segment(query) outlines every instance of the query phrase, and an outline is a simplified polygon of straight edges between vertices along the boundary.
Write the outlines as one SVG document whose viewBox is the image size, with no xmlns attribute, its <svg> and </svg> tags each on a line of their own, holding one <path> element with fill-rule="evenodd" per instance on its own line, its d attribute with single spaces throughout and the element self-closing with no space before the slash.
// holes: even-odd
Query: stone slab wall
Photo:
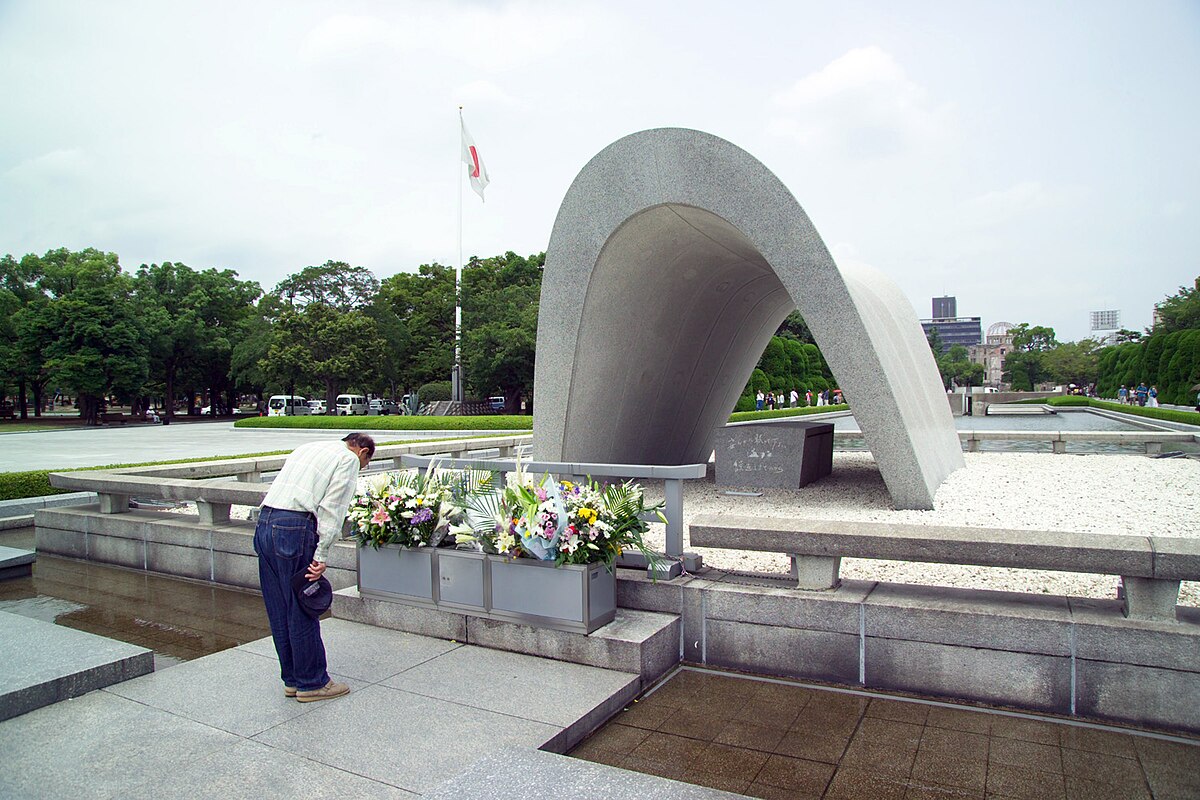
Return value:
<svg viewBox="0 0 1200 800">
<path fill-rule="evenodd" d="M 254 524 L 247 521 L 234 521 L 212 526 L 200 526 L 198 516 L 136 509 L 120 514 L 101 514 L 97 504 L 36 511 L 36 551 L 43 554 L 91 561 L 255 590 L 259 589 L 257 557 L 253 549 Z M 331 549 L 326 575 L 335 590 L 358 584 L 354 545 L 342 541 Z"/>
<path fill-rule="evenodd" d="M 655 584 L 640 575 L 620 575 L 617 605 L 680 614 L 683 624 L 680 654 L 684 661 L 757 673 L 974 702 L 1073 717 L 1111 721 L 1200 734 L 1200 610 L 1178 607 L 1179 622 L 1136 621 L 1123 618 L 1119 602 L 851 581 L 830 592 L 802 592 L 767 579 L 747 579 L 711 571 L 702 577 L 687 577 Z"/>
</svg>

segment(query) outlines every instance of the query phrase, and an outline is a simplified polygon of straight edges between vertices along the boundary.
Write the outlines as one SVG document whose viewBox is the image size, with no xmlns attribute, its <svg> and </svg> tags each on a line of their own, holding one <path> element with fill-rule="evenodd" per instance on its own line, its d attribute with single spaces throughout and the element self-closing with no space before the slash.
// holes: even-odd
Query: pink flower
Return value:
<svg viewBox="0 0 1200 800">
<path fill-rule="evenodd" d="M 391 520 L 390 516 L 385 509 L 378 509 L 373 513 L 371 520 L 373 524 L 383 524 Z"/>
</svg>

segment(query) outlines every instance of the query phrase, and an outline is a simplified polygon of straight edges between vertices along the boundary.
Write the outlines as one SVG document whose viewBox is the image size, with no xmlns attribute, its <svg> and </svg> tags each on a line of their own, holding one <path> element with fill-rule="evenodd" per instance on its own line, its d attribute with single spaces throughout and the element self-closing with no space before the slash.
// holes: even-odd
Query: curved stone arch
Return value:
<svg viewBox="0 0 1200 800">
<path fill-rule="evenodd" d="M 772 334 L 791 310 L 799 308 L 849 402 L 897 508 L 931 508 L 938 484 L 964 460 L 935 364 L 911 305 L 890 280 L 871 269 L 839 270 L 799 203 L 773 173 L 743 150 L 711 134 L 685 129 L 655 129 L 632 134 L 605 148 L 584 167 L 567 192 L 553 228 L 543 277 L 537 343 L 534 451 L 537 459 L 610 463 L 679 464 L 708 460 L 716 431 L 726 420 Z"/>
</svg>

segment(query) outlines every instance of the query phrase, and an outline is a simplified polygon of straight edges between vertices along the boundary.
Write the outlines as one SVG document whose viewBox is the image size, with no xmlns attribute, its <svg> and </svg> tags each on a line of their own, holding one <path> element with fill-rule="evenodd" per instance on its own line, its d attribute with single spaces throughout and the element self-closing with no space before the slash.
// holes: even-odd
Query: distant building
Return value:
<svg viewBox="0 0 1200 800">
<path fill-rule="evenodd" d="M 1003 366 L 1005 357 L 1012 347 L 1012 336 L 1009 331 L 1013 326 L 1006 322 L 998 322 L 988 327 L 985 342 L 967 348 L 971 362 L 982 364 L 985 369 L 983 381 L 985 386 L 1000 387 L 1003 382 Z"/>
<path fill-rule="evenodd" d="M 982 340 L 981 318 L 977 317 L 957 317 L 956 298 L 952 296 L 932 298 L 933 318 L 920 321 L 927 338 L 935 328 L 942 343 L 942 353 L 946 352 L 955 345 L 962 345 L 968 347 L 979 344 Z"/>
</svg>

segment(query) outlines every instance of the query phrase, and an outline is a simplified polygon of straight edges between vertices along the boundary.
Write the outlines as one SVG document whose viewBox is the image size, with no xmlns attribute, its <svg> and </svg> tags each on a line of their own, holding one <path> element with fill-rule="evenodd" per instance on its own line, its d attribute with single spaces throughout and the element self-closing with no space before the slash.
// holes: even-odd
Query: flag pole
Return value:
<svg viewBox="0 0 1200 800">
<path fill-rule="evenodd" d="M 461 293 L 463 258 L 463 192 L 461 176 L 462 166 L 458 163 L 457 167 L 459 174 L 458 181 L 458 257 L 455 276 L 455 339 L 454 362 L 452 377 L 452 400 L 463 403 L 465 395 L 462 384 L 461 349 Z M 457 161 L 461 162 L 463 120 L 462 116 L 463 106 L 459 105 L 460 125 L 460 153 Z"/>
</svg>

